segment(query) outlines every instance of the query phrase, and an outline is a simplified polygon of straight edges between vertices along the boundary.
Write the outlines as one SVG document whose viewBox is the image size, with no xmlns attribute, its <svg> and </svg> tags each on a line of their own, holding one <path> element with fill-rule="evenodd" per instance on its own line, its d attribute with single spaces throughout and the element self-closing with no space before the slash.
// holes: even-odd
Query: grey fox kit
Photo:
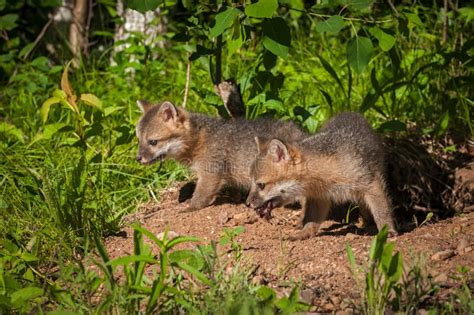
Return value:
<svg viewBox="0 0 474 315">
<path fill-rule="evenodd" d="M 139 140 L 139 152 L 136 160 L 144 164 L 148 164 L 165 159 L 174 159 L 190 167 L 197 178 L 196 187 L 187 211 L 197 210 L 212 204 L 218 192 L 224 185 L 228 185 L 249 190 L 251 184 L 250 167 L 257 153 L 257 146 L 254 140 L 254 136 L 276 137 L 290 141 L 296 141 L 304 137 L 305 133 L 292 123 L 263 118 L 252 121 L 248 121 L 242 118 L 226 120 L 189 112 L 168 102 L 156 105 L 151 104 L 140 100 L 138 104 L 143 113 L 136 127 L 136 133 Z"/>
<path fill-rule="evenodd" d="M 273 137 L 269 139 L 256 138 L 259 153 L 251 168 L 253 181 L 246 205 L 254 207 L 261 216 L 269 216 L 273 208 L 300 201 L 304 211 L 301 224 L 303 231 L 289 239 L 305 239 L 318 233 L 321 223 L 326 219 L 332 203 L 351 201 L 359 204 L 364 221 L 372 216 L 379 230 L 387 223 L 391 235 L 397 235 L 391 214 L 389 199 L 385 191 L 383 149 L 381 142 L 362 115 L 355 113 L 342 113 L 331 119 L 319 133 L 299 141 L 287 141 Z"/>
</svg>

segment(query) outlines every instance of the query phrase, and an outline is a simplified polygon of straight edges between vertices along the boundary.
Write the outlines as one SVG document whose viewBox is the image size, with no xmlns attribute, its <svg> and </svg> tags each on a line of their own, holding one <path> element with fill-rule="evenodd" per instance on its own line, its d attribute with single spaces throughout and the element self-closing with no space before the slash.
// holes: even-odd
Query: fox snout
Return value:
<svg viewBox="0 0 474 315">
<path fill-rule="evenodd" d="M 263 205 L 263 200 L 255 194 L 250 193 L 245 203 L 247 207 L 253 208 L 257 208 Z"/>
</svg>

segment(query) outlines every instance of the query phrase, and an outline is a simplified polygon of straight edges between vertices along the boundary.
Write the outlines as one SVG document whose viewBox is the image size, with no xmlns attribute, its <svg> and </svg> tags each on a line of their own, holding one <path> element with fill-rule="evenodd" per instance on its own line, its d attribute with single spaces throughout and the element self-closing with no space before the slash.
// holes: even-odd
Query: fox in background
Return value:
<svg viewBox="0 0 474 315">
<path fill-rule="evenodd" d="M 226 185 L 249 191 L 251 184 L 251 165 L 258 152 L 254 139 L 256 136 L 273 137 L 289 141 L 296 141 L 308 135 L 293 123 L 265 118 L 249 121 L 242 117 L 227 120 L 189 112 L 166 101 L 160 104 L 152 104 L 145 101 L 137 101 L 138 105 L 143 113 L 136 127 L 136 133 L 139 140 L 139 147 L 137 161 L 143 164 L 149 164 L 166 159 L 173 159 L 189 167 L 197 178 L 196 187 L 188 206 L 187 211 L 199 210 L 212 204 L 221 188 Z"/>
<path fill-rule="evenodd" d="M 365 224 L 373 218 L 379 230 L 387 224 L 391 237 L 397 235 L 385 186 L 384 173 L 384 155 L 382 143 L 363 116 L 357 113 L 342 113 L 329 120 L 317 134 L 298 141 L 286 141 L 277 137 L 255 137 L 259 153 L 252 166 L 252 183 L 246 204 L 255 209 L 261 217 L 270 217 L 273 208 L 298 202 L 302 204 L 304 214 L 299 225 L 303 230 L 289 238 L 292 240 L 309 238 L 317 234 L 321 224 L 327 217 L 332 203 L 339 203 L 350 201 L 358 203 Z"/>
</svg>

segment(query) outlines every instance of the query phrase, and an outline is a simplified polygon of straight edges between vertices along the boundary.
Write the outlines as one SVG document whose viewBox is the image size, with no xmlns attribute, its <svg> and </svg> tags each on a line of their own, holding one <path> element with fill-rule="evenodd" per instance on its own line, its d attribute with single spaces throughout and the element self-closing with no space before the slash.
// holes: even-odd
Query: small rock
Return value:
<svg viewBox="0 0 474 315">
<path fill-rule="evenodd" d="M 336 306 L 339 306 L 340 302 L 340 298 L 336 296 L 330 296 L 330 299 L 332 303 Z"/>
<path fill-rule="evenodd" d="M 434 280 L 437 283 L 443 284 L 447 282 L 448 281 L 448 277 L 445 273 L 441 273 L 435 277 Z"/>
<path fill-rule="evenodd" d="M 345 239 L 347 240 L 351 240 L 355 239 L 356 235 L 352 233 L 348 233 L 345 235 Z"/>
<path fill-rule="evenodd" d="M 327 303 L 323 305 L 323 308 L 327 311 L 333 311 L 334 309 L 334 305 L 331 303 Z"/>
<path fill-rule="evenodd" d="M 434 254 L 431 258 L 432 260 L 437 261 L 445 260 L 454 256 L 455 254 L 456 253 L 452 250 L 448 249 L 449 250 L 440 251 Z"/>
<path fill-rule="evenodd" d="M 227 211 L 226 211 L 219 213 L 219 214 L 218 218 L 221 225 L 223 225 L 228 222 L 231 218 L 231 217 Z"/>
<path fill-rule="evenodd" d="M 457 248 L 456 246 L 456 251 L 459 253 L 461 253 L 470 245 L 468 241 L 466 240 L 468 239 L 462 238 L 459 242 Z"/>
<path fill-rule="evenodd" d="M 416 314 L 419 315 L 427 315 L 429 314 L 427 310 L 425 309 L 419 309 Z"/>
<path fill-rule="evenodd" d="M 315 295 L 314 291 L 310 289 L 305 289 L 300 292 L 300 297 L 302 301 L 308 304 L 312 304 L 313 298 L 314 300 Z"/>
<path fill-rule="evenodd" d="M 472 246 L 469 246 L 465 248 L 463 254 L 464 252 L 464 254 L 472 251 Z"/>
</svg>

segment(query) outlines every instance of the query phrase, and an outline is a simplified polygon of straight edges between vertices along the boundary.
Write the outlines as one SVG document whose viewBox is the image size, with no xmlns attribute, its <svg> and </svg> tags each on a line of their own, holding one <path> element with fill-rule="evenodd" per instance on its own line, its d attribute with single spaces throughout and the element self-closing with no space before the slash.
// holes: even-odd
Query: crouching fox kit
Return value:
<svg viewBox="0 0 474 315">
<path fill-rule="evenodd" d="M 289 141 L 296 141 L 303 138 L 304 134 L 297 126 L 291 123 L 263 118 L 252 121 L 241 119 L 225 120 L 189 112 L 168 102 L 155 105 L 140 100 L 138 104 L 143 113 L 136 128 L 139 145 L 138 161 L 144 164 L 148 164 L 165 159 L 174 159 L 190 167 L 197 177 L 196 188 L 188 206 L 187 211 L 197 210 L 208 206 L 214 202 L 216 195 L 224 185 L 228 185 L 249 190 L 251 185 L 250 167 L 258 151 L 254 140 L 254 136 L 276 137 Z"/>
<path fill-rule="evenodd" d="M 316 135 L 294 142 L 286 141 L 273 136 L 273 140 L 269 139 L 256 138 L 259 153 L 252 167 L 253 182 L 246 204 L 252 206 L 262 216 L 269 216 L 272 209 L 298 201 L 302 203 L 304 213 L 301 223 L 302 231 L 289 239 L 304 239 L 317 234 L 321 223 L 326 219 L 332 203 L 351 201 L 358 203 L 365 222 L 372 216 L 379 230 L 387 224 L 391 235 L 397 235 L 391 214 L 390 203 L 385 191 L 383 151 L 382 144 L 362 115 L 355 113 L 343 113 L 332 118 Z"/>
</svg>

